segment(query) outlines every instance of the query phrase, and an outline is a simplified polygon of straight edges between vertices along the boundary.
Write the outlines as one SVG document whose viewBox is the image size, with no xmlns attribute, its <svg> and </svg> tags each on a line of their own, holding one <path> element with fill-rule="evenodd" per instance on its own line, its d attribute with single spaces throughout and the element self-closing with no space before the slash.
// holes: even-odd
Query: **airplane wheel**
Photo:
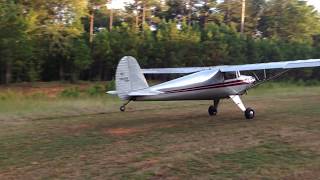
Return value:
<svg viewBox="0 0 320 180">
<path fill-rule="evenodd" d="M 209 106 L 208 111 L 208 112 L 210 116 L 214 116 L 217 115 L 217 109 L 213 107 L 215 106 Z"/>
<path fill-rule="evenodd" d="M 120 111 L 124 112 L 125 110 L 125 106 L 121 106 L 120 109 Z"/>
<path fill-rule="evenodd" d="M 245 115 L 246 119 L 253 119 L 255 115 L 255 111 L 251 108 L 247 108 L 245 112 Z"/>
</svg>

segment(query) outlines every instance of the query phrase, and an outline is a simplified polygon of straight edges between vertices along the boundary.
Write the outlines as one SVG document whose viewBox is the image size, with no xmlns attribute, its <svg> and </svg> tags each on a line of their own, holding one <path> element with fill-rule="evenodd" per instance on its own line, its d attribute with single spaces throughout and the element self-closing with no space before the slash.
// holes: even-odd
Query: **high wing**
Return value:
<svg viewBox="0 0 320 180">
<path fill-rule="evenodd" d="M 220 68 L 220 71 L 223 72 L 245 71 L 263 70 L 270 69 L 290 69 L 301 68 L 312 67 L 316 67 L 320 66 L 320 59 L 311 59 L 307 60 L 303 60 L 289 61 L 279 62 L 261 63 L 253 64 L 241 65 L 225 66 Z"/>
<path fill-rule="evenodd" d="M 213 67 L 184 67 L 182 68 L 158 68 L 146 69 L 142 69 L 143 74 L 176 74 L 185 74 L 197 72 L 205 70 L 213 69 Z"/>
<path fill-rule="evenodd" d="M 167 74 L 176 73 L 185 74 L 197 72 L 205 70 L 220 70 L 220 72 L 226 72 L 247 71 L 263 70 L 272 69 L 290 69 L 299 68 L 312 67 L 316 67 L 320 66 L 320 59 L 310 59 L 308 60 L 304 60 L 286 61 L 280 62 L 258 63 L 254 64 L 236 65 L 217 66 L 209 67 L 197 67 L 175 68 L 162 68 L 146 69 L 142 69 L 143 73 L 146 74 Z"/>
</svg>

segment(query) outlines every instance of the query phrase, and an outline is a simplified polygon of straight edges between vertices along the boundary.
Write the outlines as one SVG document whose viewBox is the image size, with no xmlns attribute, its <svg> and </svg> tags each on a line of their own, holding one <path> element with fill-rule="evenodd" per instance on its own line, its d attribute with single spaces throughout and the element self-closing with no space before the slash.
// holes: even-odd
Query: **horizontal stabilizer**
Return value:
<svg viewBox="0 0 320 180">
<path fill-rule="evenodd" d="M 108 91 L 105 93 L 112 95 L 117 95 L 118 94 L 117 91 Z"/>
<path fill-rule="evenodd" d="M 146 90 L 140 90 L 132 92 L 131 92 L 127 95 L 132 96 L 149 96 L 161 94 L 164 92 L 158 91 L 153 91 L 149 89 L 144 89 Z"/>
</svg>

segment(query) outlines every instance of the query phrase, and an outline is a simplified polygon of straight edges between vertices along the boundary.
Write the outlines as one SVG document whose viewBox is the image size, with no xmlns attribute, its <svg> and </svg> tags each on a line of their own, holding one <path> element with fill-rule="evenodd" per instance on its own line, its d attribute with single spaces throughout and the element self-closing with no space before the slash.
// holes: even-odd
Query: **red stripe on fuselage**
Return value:
<svg viewBox="0 0 320 180">
<path fill-rule="evenodd" d="M 237 81 L 226 82 L 222 83 L 207 85 L 196 87 L 181 89 L 165 91 L 165 93 L 173 93 L 184 92 L 200 90 L 212 89 L 226 87 L 234 86 L 239 85 L 248 84 L 250 83 L 247 83 L 241 80 L 237 80 Z"/>
</svg>

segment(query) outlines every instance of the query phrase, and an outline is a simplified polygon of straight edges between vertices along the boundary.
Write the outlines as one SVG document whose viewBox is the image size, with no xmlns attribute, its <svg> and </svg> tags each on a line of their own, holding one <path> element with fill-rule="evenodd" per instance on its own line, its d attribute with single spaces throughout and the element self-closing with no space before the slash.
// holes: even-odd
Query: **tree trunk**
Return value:
<svg viewBox="0 0 320 180">
<path fill-rule="evenodd" d="M 137 13 L 135 21 L 136 30 L 139 31 L 139 15 Z"/>
<path fill-rule="evenodd" d="M 142 23 L 141 21 L 142 25 L 142 30 L 143 30 L 145 22 L 146 16 L 146 3 L 147 2 L 143 1 L 143 7 L 142 12 L 143 10 L 142 15 Z"/>
<path fill-rule="evenodd" d="M 204 23 L 203 28 L 206 28 L 207 26 L 209 13 L 207 12 L 210 10 L 205 9 L 207 10 L 204 14 Z M 206 7 L 208 7 L 208 0 L 205 0 L 204 2 Z"/>
<path fill-rule="evenodd" d="M 93 41 L 94 26 L 94 14 L 92 11 L 92 14 L 90 16 L 90 37 L 89 42 L 92 43 Z"/>
<path fill-rule="evenodd" d="M 137 12 L 136 15 L 135 20 L 135 24 L 137 32 L 139 31 L 139 24 L 140 18 L 139 20 L 140 14 L 140 10 L 138 10 L 138 7 L 137 9 L 139 2 L 138 0 L 135 0 L 136 12 Z"/>
<path fill-rule="evenodd" d="M 103 80 L 103 75 L 104 67 L 105 67 L 103 62 L 102 63 L 100 60 L 99 65 L 98 69 L 99 67 L 98 72 L 98 79 L 99 81 Z"/>
<path fill-rule="evenodd" d="M 224 20 L 227 25 L 231 24 L 230 23 L 230 7 L 229 0 L 225 0 L 224 3 L 226 4 L 227 8 Z"/>
<path fill-rule="evenodd" d="M 188 26 L 191 26 L 192 24 L 192 4 L 191 0 L 189 0 L 188 4 L 189 2 L 188 16 Z"/>
<path fill-rule="evenodd" d="M 78 72 L 75 72 L 71 73 L 71 83 L 76 83 L 78 81 L 79 77 L 79 73 Z"/>
<path fill-rule="evenodd" d="M 110 15 L 109 24 L 109 31 L 112 31 L 113 25 L 113 10 L 111 7 L 110 11 Z"/>
<path fill-rule="evenodd" d="M 6 65 L 5 74 L 5 84 L 7 84 L 11 83 L 12 77 L 12 66 L 11 62 L 7 61 L 5 67 Z"/>
<path fill-rule="evenodd" d="M 242 0 L 242 4 L 241 19 L 241 26 L 240 31 L 242 35 L 244 33 L 244 29 L 245 17 L 245 11 L 246 1 L 244 0 Z"/>
<path fill-rule="evenodd" d="M 64 65 L 62 61 L 60 61 L 59 74 L 60 81 L 64 81 L 65 80 L 64 77 L 65 79 L 64 69 Z"/>
<path fill-rule="evenodd" d="M 0 84 L 4 83 L 5 79 L 5 75 L 4 71 L 5 69 L 4 68 L 4 64 L 1 63 L 1 60 L 0 63 Z"/>
</svg>

